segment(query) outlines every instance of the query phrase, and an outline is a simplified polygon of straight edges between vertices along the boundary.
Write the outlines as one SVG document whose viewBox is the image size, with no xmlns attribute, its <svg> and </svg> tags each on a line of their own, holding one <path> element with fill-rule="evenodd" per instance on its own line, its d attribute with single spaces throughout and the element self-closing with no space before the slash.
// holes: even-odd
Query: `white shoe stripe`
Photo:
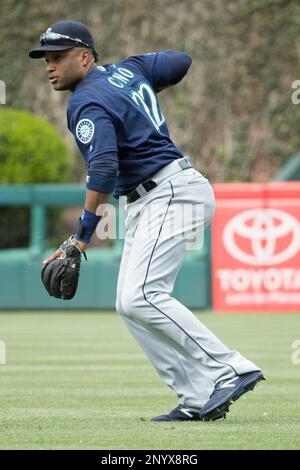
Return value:
<svg viewBox="0 0 300 470">
<path fill-rule="evenodd" d="M 191 412 L 184 408 L 180 408 L 180 411 L 184 413 L 186 415 L 191 418 L 193 418 L 193 414 L 192 416 Z"/>
<path fill-rule="evenodd" d="M 234 378 L 227 380 L 217 388 L 221 389 L 233 387 L 235 386 L 235 384 L 231 382 L 235 382 L 239 377 L 234 377 Z"/>
</svg>

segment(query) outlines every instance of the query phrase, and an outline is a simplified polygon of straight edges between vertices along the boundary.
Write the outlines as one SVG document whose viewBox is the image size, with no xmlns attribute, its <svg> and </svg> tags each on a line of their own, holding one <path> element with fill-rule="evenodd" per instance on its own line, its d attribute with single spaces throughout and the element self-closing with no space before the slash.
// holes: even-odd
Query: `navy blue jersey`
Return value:
<svg viewBox="0 0 300 470">
<path fill-rule="evenodd" d="M 110 64 L 93 68 L 84 79 L 79 82 L 72 94 L 67 110 L 68 125 L 87 164 L 88 171 L 87 187 L 98 192 L 112 192 L 116 197 L 127 194 L 140 183 L 148 179 L 161 168 L 176 159 L 184 156 L 170 138 L 166 121 L 159 106 L 156 93 L 161 89 L 178 82 L 186 72 L 191 62 L 190 57 L 179 51 L 166 51 L 130 57 L 117 64 Z"/>
</svg>

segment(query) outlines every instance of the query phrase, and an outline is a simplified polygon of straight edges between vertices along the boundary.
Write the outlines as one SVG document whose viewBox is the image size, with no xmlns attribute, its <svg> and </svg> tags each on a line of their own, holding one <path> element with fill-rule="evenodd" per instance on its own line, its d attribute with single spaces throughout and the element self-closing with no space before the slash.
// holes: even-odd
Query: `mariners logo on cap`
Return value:
<svg viewBox="0 0 300 470">
<path fill-rule="evenodd" d="M 76 130 L 76 135 L 79 141 L 83 143 L 84 144 L 86 144 L 90 142 L 93 136 L 95 128 L 94 124 L 91 120 L 87 119 L 82 119 L 77 123 Z"/>
</svg>

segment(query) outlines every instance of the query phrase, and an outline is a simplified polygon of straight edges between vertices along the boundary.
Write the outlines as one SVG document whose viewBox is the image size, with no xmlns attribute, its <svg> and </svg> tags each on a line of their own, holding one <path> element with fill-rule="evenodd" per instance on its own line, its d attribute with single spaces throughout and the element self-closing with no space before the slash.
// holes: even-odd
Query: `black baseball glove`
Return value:
<svg viewBox="0 0 300 470">
<path fill-rule="evenodd" d="M 42 281 L 50 296 L 52 296 L 66 300 L 72 299 L 76 293 L 80 272 L 81 256 L 82 252 L 81 251 L 74 241 L 74 234 L 60 246 L 63 257 L 51 261 L 42 268 L 41 273 Z M 85 252 L 83 253 L 85 257 L 86 258 Z"/>
</svg>

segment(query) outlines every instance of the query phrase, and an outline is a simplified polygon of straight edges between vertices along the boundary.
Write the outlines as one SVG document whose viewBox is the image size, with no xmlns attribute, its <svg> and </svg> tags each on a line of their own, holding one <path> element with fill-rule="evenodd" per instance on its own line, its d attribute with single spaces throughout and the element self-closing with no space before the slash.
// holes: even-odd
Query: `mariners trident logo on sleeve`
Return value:
<svg viewBox="0 0 300 470">
<path fill-rule="evenodd" d="M 94 124 L 91 120 L 87 119 L 82 119 L 77 123 L 76 128 L 76 135 L 79 141 L 83 143 L 84 144 L 86 144 L 90 142 L 93 136 L 95 128 Z"/>
</svg>

